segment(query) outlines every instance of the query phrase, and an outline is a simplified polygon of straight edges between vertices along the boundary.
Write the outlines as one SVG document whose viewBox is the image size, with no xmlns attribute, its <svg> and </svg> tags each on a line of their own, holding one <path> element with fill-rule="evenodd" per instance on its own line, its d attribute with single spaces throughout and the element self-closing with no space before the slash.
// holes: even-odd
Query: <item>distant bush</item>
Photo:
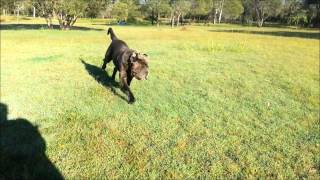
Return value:
<svg viewBox="0 0 320 180">
<path fill-rule="evenodd" d="M 290 24 L 298 26 L 298 25 L 303 26 L 305 26 L 308 22 L 307 12 L 305 10 L 301 10 L 299 11 L 294 14 L 290 16 L 288 20 Z"/>
</svg>

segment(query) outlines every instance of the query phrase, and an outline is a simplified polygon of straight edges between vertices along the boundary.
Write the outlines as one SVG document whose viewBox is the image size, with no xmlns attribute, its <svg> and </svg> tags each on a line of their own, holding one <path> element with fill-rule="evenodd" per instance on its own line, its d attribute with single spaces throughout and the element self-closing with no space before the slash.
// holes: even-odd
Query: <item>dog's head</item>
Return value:
<svg viewBox="0 0 320 180">
<path fill-rule="evenodd" d="M 146 54 L 136 53 L 138 52 L 133 52 L 130 57 L 130 61 L 132 65 L 131 68 L 131 72 L 134 77 L 139 80 L 146 80 L 149 72 L 148 62 L 149 60 Z"/>
</svg>

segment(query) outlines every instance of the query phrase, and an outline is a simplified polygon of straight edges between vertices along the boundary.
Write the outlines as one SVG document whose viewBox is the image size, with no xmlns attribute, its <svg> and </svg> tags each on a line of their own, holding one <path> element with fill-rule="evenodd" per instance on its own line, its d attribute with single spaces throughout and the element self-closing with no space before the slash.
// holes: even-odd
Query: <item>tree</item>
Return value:
<svg viewBox="0 0 320 180">
<path fill-rule="evenodd" d="M 41 16 L 45 18 L 48 26 L 50 28 L 52 28 L 52 20 L 55 16 L 58 19 L 60 27 L 60 29 L 67 30 L 71 28 L 77 20 L 77 18 L 83 14 L 86 8 L 88 3 L 87 0 L 34 0 L 34 5 L 37 9 L 41 11 Z"/>
<path fill-rule="evenodd" d="M 305 25 L 303 24 L 307 23 L 307 15 L 303 5 L 302 1 L 294 0 L 288 0 L 283 6 L 282 10 L 280 14 L 280 17 L 283 23 L 287 23 L 293 25 Z"/>
<path fill-rule="evenodd" d="M 12 0 L 2 0 L 0 1 L 1 5 L 1 8 L 3 12 L 3 15 L 10 14 L 11 11 L 14 11 L 15 7 L 14 9 L 14 1 Z"/>
<path fill-rule="evenodd" d="M 10 14 L 12 13 L 18 17 L 19 15 L 20 17 L 20 12 L 26 9 L 27 2 L 24 0 L 1 0 L 0 2 L 1 4 L 1 8 L 3 12 L 4 16 L 6 14 Z"/>
<path fill-rule="evenodd" d="M 242 1 L 242 5 L 244 9 L 244 10 L 241 16 L 241 20 L 242 24 L 251 24 L 253 21 L 254 11 L 252 7 L 252 0 L 240 0 Z"/>
<path fill-rule="evenodd" d="M 312 0 L 287 0 L 281 13 L 281 15 L 282 21 L 292 25 L 307 26 L 316 27 L 320 25 L 320 14 L 319 10 L 320 6 L 320 1 Z"/>
<path fill-rule="evenodd" d="M 256 20 L 257 24 L 258 27 L 262 27 L 266 19 L 273 16 L 273 17 L 278 15 L 280 12 L 282 6 L 281 5 L 282 0 L 242 0 L 242 1 L 244 8 L 244 14 L 242 14 L 246 17 L 249 17 Z"/>
<path fill-rule="evenodd" d="M 112 8 L 112 14 L 116 17 L 118 21 L 126 21 L 128 17 L 128 5 L 126 3 L 120 2 L 118 2 L 114 4 Z"/>
<path fill-rule="evenodd" d="M 143 9 L 146 10 L 147 13 L 151 20 L 152 26 L 154 23 L 154 21 L 156 21 L 158 27 L 160 24 L 160 20 L 161 14 L 166 14 L 170 11 L 169 0 L 145 0 L 145 4 Z"/>
<path fill-rule="evenodd" d="M 225 0 L 217 0 L 216 3 L 216 9 L 218 10 L 219 14 L 219 20 L 218 21 L 220 25 L 221 21 L 224 5 L 225 3 Z"/>
<path fill-rule="evenodd" d="M 171 23 L 171 27 L 175 26 L 174 25 L 175 20 L 176 18 L 176 25 L 179 26 L 180 22 L 183 23 L 184 16 L 189 12 L 191 7 L 191 3 L 190 1 L 182 0 L 175 0 L 171 1 L 171 19 L 170 17 Z M 181 18 L 181 22 L 180 20 Z"/>
<path fill-rule="evenodd" d="M 35 17 L 37 12 L 35 11 L 37 11 L 35 5 L 34 7 L 35 0 L 23 0 L 24 11 L 25 9 L 27 13 L 27 15 L 31 15 L 29 14 L 30 12 L 35 19 Z"/>
<path fill-rule="evenodd" d="M 288 19 L 288 22 L 291 24 L 295 24 L 293 25 L 299 26 L 297 25 L 303 26 L 308 23 L 308 20 L 307 11 L 302 9 L 299 9 L 299 10 L 292 14 L 291 15 Z"/>
<path fill-rule="evenodd" d="M 87 6 L 85 10 L 85 14 L 87 17 L 94 18 L 98 17 L 99 13 L 103 7 L 102 4 L 103 1 L 101 0 L 89 0 Z"/>
<path fill-rule="evenodd" d="M 305 8 L 308 19 L 308 22 L 309 26 L 314 27 L 320 27 L 320 1 L 318 0 L 304 0 Z"/>
<path fill-rule="evenodd" d="M 257 22 L 258 27 L 262 27 L 263 25 L 263 24 L 267 18 L 273 15 L 273 16 L 278 14 L 281 7 L 281 0 L 251 0 L 252 2 L 252 6 L 254 10 Z"/>
<path fill-rule="evenodd" d="M 77 20 L 79 16 L 83 15 L 84 12 L 88 4 L 89 3 L 85 0 L 57 0 L 54 4 L 54 8 L 53 10 L 54 16 L 58 19 L 59 23 L 61 29 L 68 30 L 72 27 Z"/>
<path fill-rule="evenodd" d="M 49 29 L 53 28 L 52 24 L 52 20 L 54 16 L 53 17 L 54 6 L 54 2 L 51 0 L 35 0 L 31 3 L 33 3 L 33 6 L 37 8 L 40 12 L 40 16 L 44 18 L 45 18 L 47 25 Z"/>
<path fill-rule="evenodd" d="M 205 23 L 211 21 L 215 24 L 217 23 L 221 23 L 222 19 L 222 17 L 227 18 L 238 18 L 241 13 L 243 12 L 244 8 L 241 0 L 191 0 L 191 10 L 190 7 L 188 11 L 191 16 L 198 16 L 198 19 L 203 18 L 201 19 L 206 19 Z"/>
<path fill-rule="evenodd" d="M 208 21 L 212 16 L 213 12 L 214 0 L 191 0 L 191 8 L 189 13 L 193 20 L 192 21 L 194 22 L 196 18 L 197 18 L 199 22 L 201 18 L 207 18 Z"/>
<path fill-rule="evenodd" d="M 124 0 L 120 1 L 123 2 L 127 4 L 128 8 L 128 16 L 127 21 L 130 22 L 134 23 L 138 21 L 136 20 L 141 17 L 142 17 L 142 15 L 140 11 L 139 10 L 139 0 Z"/>
<path fill-rule="evenodd" d="M 25 1 L 21 0 L 16 0 L 18 1 L 14 1 L 14 5 L 17 18 L 18 17 L 20 16 L 20 11 L 23 10 L 24 10 L 25 6 Z"/>
<path fill-rule="evenodd" d="M 227 2 L 226 0 L 224 11 L 224 17 L 227 19 L 235 19 L 239 17 L 240 17 L 240 15 L 244 12 L 244 8 L 242 4 L 241 0 L 228 0 Z"/>
</svg>

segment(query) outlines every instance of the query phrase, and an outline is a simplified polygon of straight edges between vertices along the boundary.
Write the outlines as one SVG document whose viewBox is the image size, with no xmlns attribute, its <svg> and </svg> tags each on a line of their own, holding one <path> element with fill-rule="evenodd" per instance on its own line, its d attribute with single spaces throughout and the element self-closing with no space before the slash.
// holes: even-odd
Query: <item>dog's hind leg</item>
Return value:
<svg viewBox="0 0 320 180">
<path fill-rule="evenodd" d="M 109 47 L 105 55 L 105 58 L 103 60 L 103 64 L 101 68 L 104 70 L 106 69 L 107 62 L 108 63 L 112 60 L 111 51 Z"/>
</svg>

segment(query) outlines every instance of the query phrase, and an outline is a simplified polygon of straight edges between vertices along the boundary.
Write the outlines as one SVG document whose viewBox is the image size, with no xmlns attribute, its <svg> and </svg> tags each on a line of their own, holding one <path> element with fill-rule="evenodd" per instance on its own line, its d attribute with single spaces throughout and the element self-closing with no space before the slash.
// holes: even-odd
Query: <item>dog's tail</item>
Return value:
<svg viewBox="0 0 320 180">
<path fill-rule="evenodd" d="M 107 32 L 108 36 L 110 33 L 111 40 L 117 40 L 118 39 L 114 33 L 113 29 L 110 27 L 108 30 L 108 34 Z"/>
</svg>

